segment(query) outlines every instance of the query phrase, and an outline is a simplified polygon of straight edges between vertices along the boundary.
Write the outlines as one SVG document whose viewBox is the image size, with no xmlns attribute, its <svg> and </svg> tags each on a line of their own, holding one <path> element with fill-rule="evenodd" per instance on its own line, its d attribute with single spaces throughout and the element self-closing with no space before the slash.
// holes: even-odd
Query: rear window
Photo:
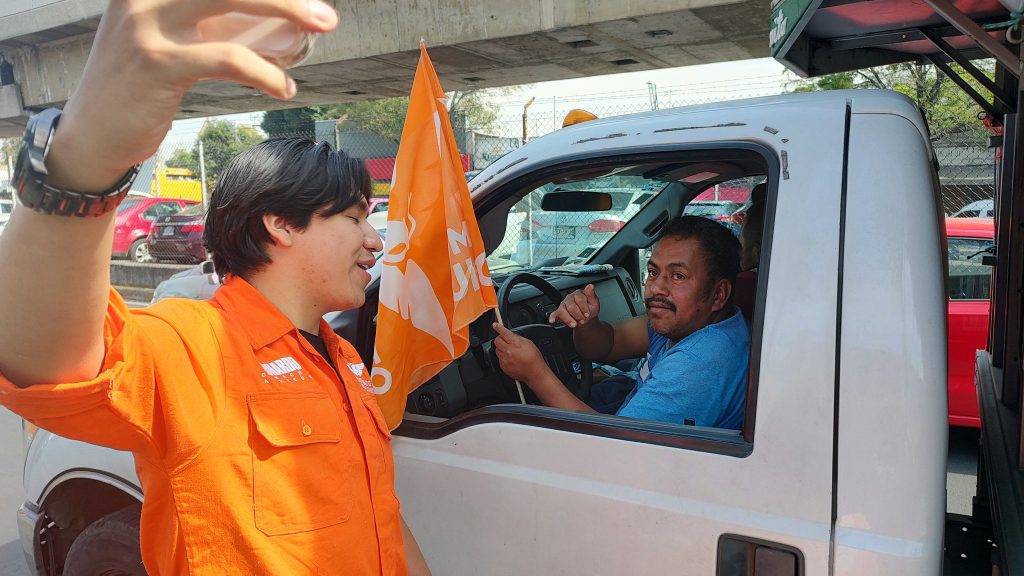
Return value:
<svg viewBox="0 0 1024 576">
<path fill-rule="evenodd" d="M 139 198 L 127 198 L 119 205 L 117 209 L 117 213 L 122 213 L 126 211 L 130 208 L 139 204 L 143 200 Z"/>
<path fill-rule="evenodd" d="M 178 215 L 187 216 L 200 216 L 204 215 L 205 211 L 203 204 L 195 204 L 187 207 L 178 213 Z"/>
<path fill-rule="evenodd" d="M 986 250 L 994 245 L 992 240 L 987 239 L 959 238 L 949 237 L 948 242 L 948 286 L 949 300 L 988 300 L 991 277 L 991 267 L 982 264 L 982 258 L 987 252 Z"/>
</svg>

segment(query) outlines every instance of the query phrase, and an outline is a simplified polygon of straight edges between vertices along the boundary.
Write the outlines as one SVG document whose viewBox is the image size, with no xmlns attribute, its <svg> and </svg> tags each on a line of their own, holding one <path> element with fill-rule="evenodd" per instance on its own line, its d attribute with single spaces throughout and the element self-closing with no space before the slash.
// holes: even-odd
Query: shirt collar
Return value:
<svg viewBox="0 0 1024 576">
<path fill-rule="evenodd" d="M 296 331 L 294 324 L 270 301 L 246 280 L 230 273 L 224 283 L 215 293 L 212 302 L 231 313 L 233 319 L 245 332 L 254 350 L 261 349 L 292 331 Z"/>
</svg>

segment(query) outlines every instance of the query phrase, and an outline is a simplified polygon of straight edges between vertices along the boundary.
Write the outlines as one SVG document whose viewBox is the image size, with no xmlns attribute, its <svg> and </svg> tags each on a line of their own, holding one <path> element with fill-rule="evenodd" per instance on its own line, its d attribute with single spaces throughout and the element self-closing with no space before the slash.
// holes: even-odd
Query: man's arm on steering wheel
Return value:
<svg viewBox="0 0 1024 576">
<path fill-rule="evenodd" d="M 599 319 L 600 303 L 593 284 L 588 284 L 584 289 L 574 291 L 567 296 L 555 311 L 549 315 L 549 323 L 560 321 L 573 329 L 574 346 L 582 357 L 595 361 L 609 363 L 628 358 L 636 358 L 645 356 L 649 347 L 649 336 L 647 330 L 647 316 L 643 315 L 613 325 Z"/>
<path fill-rule="evenodd" d="M 494 343 L 501 369 L 508 376 L 526 384 L 537 396 L 543 405 L 563 409 L 591 413 L 596 412 L 573 394 L 558 378 L 545 362 L 539 350 L 533 342 L 511 331 L 500 324 L 495 323 L 491 325 L 497 334 Z"/>
</svg>

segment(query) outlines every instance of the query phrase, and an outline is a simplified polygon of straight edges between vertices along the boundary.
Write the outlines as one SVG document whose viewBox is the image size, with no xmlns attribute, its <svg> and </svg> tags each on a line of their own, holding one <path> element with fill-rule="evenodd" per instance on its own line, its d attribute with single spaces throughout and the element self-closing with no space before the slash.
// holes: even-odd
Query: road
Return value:
<svg viewBox="0 0 1024 576">
<path fill-rule="evenodd" d="M 21 419 L 5 409 L 0 407 L 0 576 L 31 576 L 23 554 L 18 536 L 15 513 L 24 499 L 24 493 L 22 483 L 22 471 L 23 453 L 21 443 Z"/>
<path fill-rule="evenodd" d="M 5 409 L 0 408 L 0 576 L 30 576 L 20 545 L 15 518 L 15 512 L 24 499 L 22 483 L 22 455 L 20 419 Z M 970 499 L 974 492 L 977 437 L 974 431 L 955 429 L 950 434 L 950 449 L 947 479 L 947 510 L 961 514 L 970 514 Z"/>
</svg>

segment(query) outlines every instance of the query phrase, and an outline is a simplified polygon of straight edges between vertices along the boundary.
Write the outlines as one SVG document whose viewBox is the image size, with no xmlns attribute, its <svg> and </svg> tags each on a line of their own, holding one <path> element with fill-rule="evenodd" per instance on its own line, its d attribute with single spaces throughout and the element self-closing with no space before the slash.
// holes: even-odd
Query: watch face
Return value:
<svg viewBox="0 0 1024 576">
<path fill-rule="evenodd" d="M 24 187 L 27 181 L 31 179 L 32 174 L 28 160 L 28 154 L 27 150 L 28 146 L 27 139 L 23 139 L 19 146 L 14 166 L 14 171 L 12 177 L 12 184 L 16 191 L 20 194 Z"/>
<path fill-rule="evenodd" d="M 139 166 L 133 167 L 115 186 L 103 193 L 81 193 L 48 185 L 45 162 L 52 135 L 58 124 L 61 113 L 58 109 L 50 108 L 30 118 L 19 151 L 13 176 L 13 182 L 21 205 L 39 212 L 63 216 L 89 217 L 102 215 L 114 209 L 124 197 L 138 172 Z"/>
</svg>

